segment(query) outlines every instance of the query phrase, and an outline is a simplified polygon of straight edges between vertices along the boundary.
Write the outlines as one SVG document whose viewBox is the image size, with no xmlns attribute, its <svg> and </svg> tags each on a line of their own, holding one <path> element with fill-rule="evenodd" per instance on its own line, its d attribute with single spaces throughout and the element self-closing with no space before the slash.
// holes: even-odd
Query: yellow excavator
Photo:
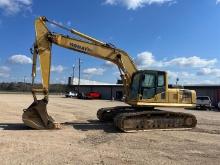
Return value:
<svg viewBox="0 0 220 165">
<path fill-rule="evenodd" d="M 97 111 L 97 116 L 100 121 L 113 121 L 116 127 L 125 132 L 144 131 L 154 129 L 173 129 L 192 128 L 196 126 L 197 122 L 195 115 L 184 113 L 160 110 L 158 107 L 195 107 L 196 101 L 196 93 L 192 90 L 168 88 L 168 77 L 166 71 L 148 70 L 138 70 L 135 64 L 129 55 L 124 51 L 110 44 L 105 43 L 73 29 L 68 28 L 53 21 L 48 20 L 46 17 L 38 17 L 35 22 L 35 29 L 36 37 L 33 50 L 32 83 L 32 91 L 34 102 L 26 109 L 24 111 L 22 118 L 25 125 L 35 129 L 57 129 L 61 128 L 61 124 L 54 121 L 52 117 L 48 115 L 47 110 L 50 80 L 51 52 L 52 44 L 75 51 L 112 62 L 118 66 L 124 86 L 125 99 L 125 103 L 130 104 L 127 106 L 122 106 L 102 108 Z M 36 70 L 37 56 L 39 56 L 41 74 L 42 78 L 42 88 L 35 88 L 34 81 L 36 74 Z M 49 31 L 48 24 L 52 24 L 69 32 L 73 35 L 71 36 L 65 35 Z M 43 99 L 38 99 L 37 96 L 38 92 L 44 95 Z"/>
</svg>

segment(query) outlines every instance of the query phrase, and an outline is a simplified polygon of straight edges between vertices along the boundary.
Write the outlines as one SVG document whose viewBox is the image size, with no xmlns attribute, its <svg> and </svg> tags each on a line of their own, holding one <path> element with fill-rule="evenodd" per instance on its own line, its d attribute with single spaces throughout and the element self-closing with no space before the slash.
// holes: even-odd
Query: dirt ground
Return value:
<svg viewBox="0 0 220 165">
<path fill-rule="evenodd" d="M 111 123 L 99 123 L 96 117 L 96 112 L 98 108 L 120 105 L 125 105 L 121 102 L 100 100 L 82 100 L 66 98 L 59 96 L 51 96 L 48 108 L 49 113 L 59 122 L 69 122 L 69 125 L 64 125 L 62 129 L 50 131 L 44 130 L 31 130 L 24 126 L 21 120 L 22 109 L 27 108 L 32 101 L 31 95 L 13 94 L 0 94 L 0 159 L 1 165 L 10 164 L 28 164 L 45 165 L 51 164 L 55 165 L 68 164 L 150 164 L 215 164 L 219 164 L 220 160 L 220 112 L 201 111 L 178 109 L 172 109 L 175 111 L 189 112 L 197 116 L 198 123 L 197 127 L 191 130 L 179 131 L 153 131 L 133 133 L 123 133 L 114 128 Z"/>
</svg>

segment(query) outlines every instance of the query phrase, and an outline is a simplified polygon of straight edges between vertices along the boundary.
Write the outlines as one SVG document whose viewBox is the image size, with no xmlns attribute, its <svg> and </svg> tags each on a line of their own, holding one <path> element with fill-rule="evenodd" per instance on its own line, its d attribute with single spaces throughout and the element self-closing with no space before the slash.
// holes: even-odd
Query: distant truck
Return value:
<svg viewBox="0 0 220 165">
<path fill-rule="evenodd" d="M 78 93 L 74 91 L 70 91 L 65 93 L 65 97 L 68 98 L 77 97 Z"/>
<path fill-rule="evenodd" d="M 196 108 L 203 109 L 207 109 L 211 110 L 212 108 L 212 102 L 209 96 L 198 96 L 196 99 L 197 103 L 196 104 Z"/>
</svg>

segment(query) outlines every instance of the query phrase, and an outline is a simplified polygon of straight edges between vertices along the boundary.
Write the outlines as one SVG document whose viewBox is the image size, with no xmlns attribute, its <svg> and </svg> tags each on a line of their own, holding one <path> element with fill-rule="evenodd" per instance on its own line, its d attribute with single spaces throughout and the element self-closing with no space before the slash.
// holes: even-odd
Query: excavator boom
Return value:
<svg viewBox="0 0 220 165">
<path fill-rule="evenodd" d="M 73 29 L 69 29 L 60 25 L 58 27 L 64 28 L 70 32 L 78 36 L 80 39 L 72 37 L 61 35 L 63 34 L 53 33 L 49 31 L 46 25 L 47 22 L 52 23 L 58 26 L 58 24 L 48 20 L 44 17 L 39 17 L 35 22 L 36 39 L 35 43 L 35 47 L 36 51 L 33 51 L 38 53 L 40 60 L 42 80 L 43 87 L 45 91 L 49 88 L 50 73 L 51 59 L 51 47 L 53 43 L 59 46 L 89 55 L 95 57 L 109 61 L 117 65 L 122 74 L 122 78 L 124 83 L 125 89 L 127 91 L 133 73 L 137 72 L 137 69 L 134 63 L 128 54 L 122 50 L 113 47 L 105 43 L 88 36 Z M 36 68 L 33 69 L 34 74 L 36 74 Z"/>
</svg>

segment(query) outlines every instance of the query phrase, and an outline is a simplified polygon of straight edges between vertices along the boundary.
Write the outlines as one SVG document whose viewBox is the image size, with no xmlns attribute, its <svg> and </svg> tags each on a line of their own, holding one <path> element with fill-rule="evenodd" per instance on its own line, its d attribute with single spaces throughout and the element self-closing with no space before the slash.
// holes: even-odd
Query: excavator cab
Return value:
<svg viewBox="0 0 220 165">
<path fill-rule="evenodd" d="M 168 88 L 168 82 L 167 73 L 164 71 L 148 70 L 142 70 L 133 74 L 131 83 L 130 87 L 130 91 L 126 102 L 131 105 L 136 106 L 157 107 L 191 107 L 195 106 L 196 100 L 196 95 L 195 91 L 191 90 L 174 88 Z"/>
<path fill-rule="evenodd" d="M 136 100 L 149 99 L 153 99 L 156 95 L 161 93 L 165 93 L 167 87 L 166 78 L 166 72 L 161 71 L 143 70 L 141 71 L 139 71 L 133 75 L 130 90 L 129 100 Z"/>
</svg>

